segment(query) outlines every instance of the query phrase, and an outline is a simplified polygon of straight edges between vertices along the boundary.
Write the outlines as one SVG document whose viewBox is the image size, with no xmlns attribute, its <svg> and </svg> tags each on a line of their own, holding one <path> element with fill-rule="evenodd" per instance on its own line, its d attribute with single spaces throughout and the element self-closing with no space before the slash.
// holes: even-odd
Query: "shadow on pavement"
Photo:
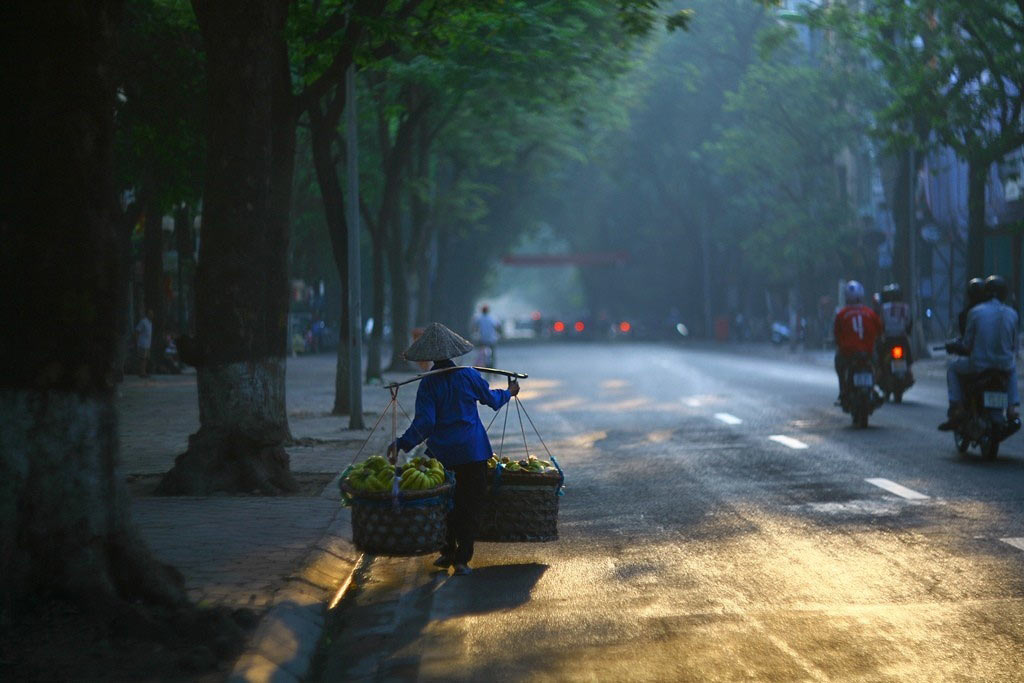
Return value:
<svg viewBox="0 0 1024 683">
<path fill-rule="evenodd" d="M 534 587 L 548 568 L 547 564 L 533 563 L 494 565 L 475 568 L 472 574 L 465 576 L 452 576 L 445 582 L 441 590 L 450 594 L 445 602 L 444 618 L 514 609 L 528 602 Z"/>
</svg>

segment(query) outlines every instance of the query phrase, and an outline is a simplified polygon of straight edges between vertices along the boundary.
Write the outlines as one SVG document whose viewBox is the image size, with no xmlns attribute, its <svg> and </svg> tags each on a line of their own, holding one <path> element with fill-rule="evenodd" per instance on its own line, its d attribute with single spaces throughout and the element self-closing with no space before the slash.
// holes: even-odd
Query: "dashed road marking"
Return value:
<svg viewBox="0 0 1024 683">
<path fill-rule="evenodd" d="M 784 435 L 770 435 L 769 439 L 793 449 L 807 449 L 809 446 L 805 443 L 794 438 Z"/>
<path fill-rule="evenodd" d="M 716 413 L 714 416 L 715 418 L 724 423 L 730 425 L 737 425 L 742 423 L 741 419 L 735 416 L 728 413 Z"/>
<path fill-rule="evenodd" d="M 909 500 L 918 500 L 929 499 L 928 495 L 920 493 L 905 487 L 890 480 L 882 478 L 866 478 L 866 482 Z"/>
<path fill-rule="evenodd" d="M 1020 550 L 1024 550 L 1024 538 L 1016 537 L 1011 538 L 1003 538 L 999 539 L 999 540 Z"/>
<path fill-rule="evenodd" d="M 695 408 L 701 406 L 701 400 L 694 398 L 689 398 L 684 401 L 687 406 Z"/>
</svg>

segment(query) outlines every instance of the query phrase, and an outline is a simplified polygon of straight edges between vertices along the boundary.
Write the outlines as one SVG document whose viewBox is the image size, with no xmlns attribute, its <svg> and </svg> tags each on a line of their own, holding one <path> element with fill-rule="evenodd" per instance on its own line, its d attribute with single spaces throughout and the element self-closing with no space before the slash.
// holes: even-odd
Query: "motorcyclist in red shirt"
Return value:
<svg viewBox="0 0 1024 683">
<path fill-rule="evenodd" d="M 836 344 L 835 369 L 839 380 L 840 400 L 847 390 L 848 368 L 856 353 L 866 353 L 873 358 L 876 339 L 883 329 L 881 320 L 872 308 L 864 304 L 864 288 L 858 281 L 851 280 L 846 283 L 844 290 L 846 304 L 837 314 L 834 321 L 833 332 Z"/>
</svg>

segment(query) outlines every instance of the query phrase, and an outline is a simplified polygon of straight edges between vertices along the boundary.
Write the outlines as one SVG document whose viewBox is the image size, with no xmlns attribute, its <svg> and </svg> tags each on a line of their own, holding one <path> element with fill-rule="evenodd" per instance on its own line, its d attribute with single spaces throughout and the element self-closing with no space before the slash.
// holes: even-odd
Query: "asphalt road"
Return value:
<svg viewBox="0 0 1024 683">
<path fill-rule="evenodd" d="M 1024 681 L 1024 437 L 1011 437 L 994 463 L 958 456 L 950 436 L 934 429 L 945 413 L 944 386 L 935 373 L 908 391 L 904 404 L 880 407 L 866 430 L 857 430 L 832 402 L 837 390 L 833 371 L 825 365 L 666 346 L 586 344 L 501 349 L 502 366 L 529 372 L 520 397 L 568 475 L 560 512 L 560 540 L 547 544 L 478 544 L 472 576 L 452 577 L 431 567 L 432 558 L 366 558 L 352 590 L 332 614 L 322 680 L 599 681 Z M 513 413 L 505 446 L 522 440 Z"/>
</svg>

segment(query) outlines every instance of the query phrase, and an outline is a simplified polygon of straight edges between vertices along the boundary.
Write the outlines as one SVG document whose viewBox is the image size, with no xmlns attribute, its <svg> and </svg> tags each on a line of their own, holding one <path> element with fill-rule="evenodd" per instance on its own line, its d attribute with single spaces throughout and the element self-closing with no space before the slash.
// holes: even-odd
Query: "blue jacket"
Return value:
<svg viewBox="0 0 1024 683">
<path fill-rule="evenodd" d="M 1014 310 L 994 298 L 972 307 L 968 314 L 963 343 L 970 351 L 970 360 L 972 369 L 980 370 L 991 368 L 1008 371 L 1015 369 L 1015 358 L 1017 347 L 1018 316 Z"/>
<path fill-rule="evenodd" d="M 489 459 L 492 454 L 492 448 L 477 410 L 477 402 L 497 410 L 511 399 L 509 392 L 503 389 L 492 390 L 477 370 L 466 367 L 426 377 L 420 383 L 416 397 L 415 416 L 412 424 L 396 442 L 399 449 L 408 452 L 425 439 L 430 453 L 448 467 Z M 433 369 L 452 366 L 447 363 L 437 363 Z"/>
</svg>

